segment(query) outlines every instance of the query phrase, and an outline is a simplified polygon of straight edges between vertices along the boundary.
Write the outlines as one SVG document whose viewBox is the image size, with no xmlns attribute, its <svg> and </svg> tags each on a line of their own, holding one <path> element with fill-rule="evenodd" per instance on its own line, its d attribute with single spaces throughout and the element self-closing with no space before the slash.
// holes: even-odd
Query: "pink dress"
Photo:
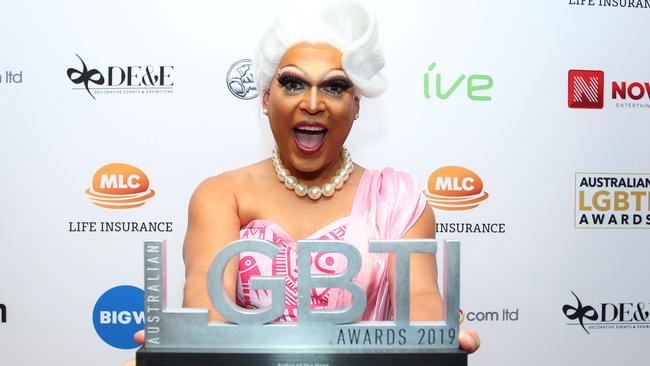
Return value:
<svg viewBox="0 0 650 366">
<path fill-rule="evenodd" d="M 350 216 L 341 218 L 310 235 L 307 239 L 325 239 L 342 240 L 356 246 L 362 254 L 363 261 L 361 270 L 354 280 L 367 291 L 367 307 L 360 320 L 388 320 L 392 318 L 388 272 L 388 254 L 368 253 L 368 240 L 377 239 L 399 239 L 408 231 L 421 215 L 427 203 L 421 193 L 416 180 L 407 174 L 387 168 L 380 171 L 365 170 L 356 191 Z M 281 251 L 273 260 L 257 252 L 240 253 L 239 273 L 236 294 L 238 305 L 251 309 L 265 308 L 271 305 L 271 293 L 264 290 L 251 290 L 249 284 L 252 276 L 280 276 L 285 278 L 285 312 L 277 321 L 297 321 L 297 243 L 277 224 L 268 220 L 254 220 L 240 229 L 240 238 L 264 239 L 276 244 Z M 338 309 L 348 307 L 352 299 L 348 292 L 333 288 L 317 288 L 312 290 L 311 309 Z M 346 258 L 337 253 L 313 253 L 312 258 L 311 274 L 331 274 L 343 272 L 347 265 Z"/>
</svg>

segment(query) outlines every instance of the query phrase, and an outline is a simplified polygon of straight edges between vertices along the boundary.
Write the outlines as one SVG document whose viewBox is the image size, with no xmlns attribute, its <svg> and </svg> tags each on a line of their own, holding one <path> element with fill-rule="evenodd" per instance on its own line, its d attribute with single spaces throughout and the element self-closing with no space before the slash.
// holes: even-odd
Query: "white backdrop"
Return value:
<svg viewBox="0 0 650 366">
<path fill-rule="evenodd" d="M 575 5 L 576 1 L 459 1 L 368 2 L 377 13 L 387 61 L 388 92 L 376 100 L 364 100 L 348 145 L 355 161 L 369 168 L 394 167 L 417 176 L 424 190 L 434 170 L 455 165 L 475 172 L 488 195 L 476 208 L 453 211 L 434 208 L 438 223 L 447 224 L 437 237 L 462 240 L 462 325 L 479 330 L 484 346 L 469 359 L 471 365 L 607 365 L 612 364 L 645 365 L 650 362 L 650 293 L 648 283 L 650 185 L 642 185 L 650 172 L 647 138 L 650 133 L 650 49 L 646 46 L 649 3 L 595 0 L 593 5 Z M 103 292 L 121 285 L 142 286 L 142 241 L 149 239 L 168 239 L 170 307 L 181 306 L 183 279 L 182 246 L 188 200 L 194 188 L 206 177 L 266 158 L 272 144 L 258 110 L 258 99 L 237 99 L 225 83 L 231 65 L 251 57 L 260 33 L 290 2 L 116 1 L 109 3 L 31 1 L 4 4 L 0 26 L 0 196 L 2 240 L 0 258 L 0 363 L 13 365 L 68 364 L 118 365 L 133 354 L 133 349 L 118 349 L 103 340 L 93 326 L 93 310 Z M 154 195 L 135 208 L 114 209 L 95 206 L 86 192 L 99 168 L 112 163 L 127 163 L 147 175 Z M 600 213 L 620 217 L 615 208 L 583 209 L 578 201 L 581 191 L 589 204 L 597 191 L 605 191 L 597 203 L 624 190 L 632 205 L 624 212 L 644 217 L 639 225 L 577 225 L 575 215 Z M 569 108 L 569 70 L 601 70 L 604 75 L 603 109 Z M 107 85 L 110 66 L 142 75 L 164 65 L 166 85 Z M 100 232 L 101 222 L 171 222 L 172 232 Z M 601 177 L 640 178 L 640 187 L 579 187 L 584 172 Z M 68 76 L 68 68 L 84 71 L 80 58 L 107 79 L 103 85 L 88 82 L 94 96 Z M 451 224 L 501 224 L 502 232 L 448 233 Z M 474 94 L 491 99 L 479 101 L 468 99 L 467 86 L 470 75 L 484 75 L 493 85 Z M 462 75 L 466 76 L 447 100 L 435 97 L 435 76 L 439 73 L 443 92 Z M 642 85 L 624 100 L 612 96 L 612 82 Z M 97 232 L 74 232 L 78 222 L 96 222 Z M 429 98 L 425 96 L 424 77 L 433 62 Z M 592 318 L 568 318 L 581 311 Z"/>
</svg>

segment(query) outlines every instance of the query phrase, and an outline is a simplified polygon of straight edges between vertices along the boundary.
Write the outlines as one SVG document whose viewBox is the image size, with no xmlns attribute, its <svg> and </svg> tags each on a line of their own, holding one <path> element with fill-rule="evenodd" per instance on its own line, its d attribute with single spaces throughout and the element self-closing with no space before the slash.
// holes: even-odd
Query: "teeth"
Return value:
<svg viewBox="0 0 650 366">
<path fill-rule="evenodd" d="M 303 126 L 296 128 L 299 130 L 307 131 L 316 132 L 324 131 L 325 129 L 320 127 L 310 126 Z"/>
</svg>

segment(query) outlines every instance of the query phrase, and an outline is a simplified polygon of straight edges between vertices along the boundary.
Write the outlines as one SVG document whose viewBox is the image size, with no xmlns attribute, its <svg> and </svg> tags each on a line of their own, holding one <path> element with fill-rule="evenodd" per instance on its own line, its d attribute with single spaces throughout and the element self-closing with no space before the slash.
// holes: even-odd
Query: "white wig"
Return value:
<svg viewBox="0 0 650 366">
<path fill-rule="evenodd" d="M 279 17 L 261 38 L 253 62 L 255 81 L 260 92 L 268 89 L 282 57 L 289 48 L 299 43 L 328 44 L 336 48 L 341 52 L 343 69 L 351 80 L 359 94 L 366 97 L 376 97 L 383 93 L 386 88 L 386 79 L 379 73 L 385 63 L 383 52 L 379 43 L 376 19 L 364 6 L 354 1 L 317 2 L 309 1 L 307 6 Z"/>
</svg>

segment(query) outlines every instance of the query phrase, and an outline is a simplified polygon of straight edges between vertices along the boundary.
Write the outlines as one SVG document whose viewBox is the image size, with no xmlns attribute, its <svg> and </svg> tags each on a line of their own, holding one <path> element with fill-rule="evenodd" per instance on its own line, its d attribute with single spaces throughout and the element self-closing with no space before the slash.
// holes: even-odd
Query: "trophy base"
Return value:
<svg viewBox="0 0 650 366">
<path fill-rule="evenodd" d="M 343 351 L 339 350 L 257 350 L 244 353 L 235 351 L 192 349 L 156 349 L 141 347 L 136 354 L 137 366 L 170 366 L 174 365 L 195 366 L 235 365 L 276 366 L 355 366 L 359 365 L 388 366 L 423 366 L 427 365 L 446 366 L 467 366 L 467 352 L 458 349 L 444 350 L 411 351 L 401 352 L 396 351 L 368 350 Z"/>
</svg>

